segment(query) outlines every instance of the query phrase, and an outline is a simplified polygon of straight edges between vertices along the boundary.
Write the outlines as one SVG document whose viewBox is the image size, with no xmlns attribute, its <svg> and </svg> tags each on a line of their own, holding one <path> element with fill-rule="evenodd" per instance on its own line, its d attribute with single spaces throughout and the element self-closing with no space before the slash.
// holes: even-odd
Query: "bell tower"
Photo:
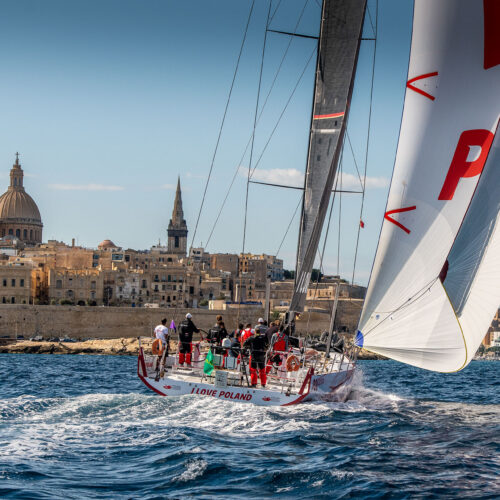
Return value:
<svg viewBox="0 0 500 500">
<path fill-rule="evenodd" d="M 178 178 L 177 186 L 172 216 L 168 226 L 168 252 L 185 256 L 187 253 L 187 234 L 188 232 L 186 222 L 183 213 L 181 191 L 180 182 L 180 178 Z"/>
</svg>

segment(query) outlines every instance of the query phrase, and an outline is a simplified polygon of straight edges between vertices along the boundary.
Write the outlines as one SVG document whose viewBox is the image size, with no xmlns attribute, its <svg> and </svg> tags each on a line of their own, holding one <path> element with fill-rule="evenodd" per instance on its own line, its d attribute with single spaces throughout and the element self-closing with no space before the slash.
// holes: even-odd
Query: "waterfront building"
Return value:
<svg viewBox="0 0 500 500">
<path fill-rule="evenodd" d="M 51 304 L 86 305 L 99 305 L 103 304 L 103 296 L 104 288 L 103 273 L 97 269 L 75 269 L 57 268 L 55 269 L 48 269 L 48 278 L 47 282 L 48 290 L 48 298 Z"/>
<path fill-rule="evenodd" d="M 210 259 L 210 268 L 213 270 L 220 271 L 229 272 L 234 279 L 238 276 L 239 264 L 239 258 L 237 254 L 219 253 L 211 254 Z"/>
<path fill-rule="evenodd" d="M 32 266 L 22 263 L 11 263 L 0 266 L 0 304 L 28 304 L 33 302 L 33 297 L 31 288 L 32 280 Z"/>
<path fill-rule="evenodd" d="M 264 254 L 257 255 L 249 253 L 239 254 L 239 273 L 254 273 L 256 286 L 260 286 L 264 285 L 268 277 L 273 281 L 280 281 L 284 279 L 283 261 L 282 260 L 270 255 Z"/>
<path fill-rule="evenodd" d="M 43 226 L 39 210 L 35 202 L 25 190 L 24 185 L 24 173 L 19 162 L 19 156 L 16 152 L 16 160 L 10 172 L 10 184 L 7 191 L 0 198 L 0 237 L 10 239 L 16 239 L 21 241 L 26 245 L 34 245 L 42 242 L 42 230 Z"/>
</svg>

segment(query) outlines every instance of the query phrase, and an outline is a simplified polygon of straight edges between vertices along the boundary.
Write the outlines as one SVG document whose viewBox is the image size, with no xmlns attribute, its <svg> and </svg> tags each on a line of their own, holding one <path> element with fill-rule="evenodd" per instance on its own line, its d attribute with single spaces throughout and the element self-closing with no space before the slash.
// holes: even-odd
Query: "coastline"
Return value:
<svg viewBox="0 0 500 500">
<path fill-rule="evenodd" d="M 84 341 L 74 342 L 48 341 L 13 340 L 6 340 L 0 347 L 0 353 L 5 354 L 53 354 L 90 355 L 126 355 L 133 356 L 138 354 L 139 344 L 137 338 L 116 338 L 114 339 L 92 339 Z M 363 360 L 382 360 L 387 358 L 369 352 L 362 349 L 358 355 L 358 359 Z M 145 338 L 141 338 L 141 344 L 147 348 L 151 346 L 152 339 Z M 171 341 L 171 347 L 176 348 L 177 342 Z"/>
</svg>

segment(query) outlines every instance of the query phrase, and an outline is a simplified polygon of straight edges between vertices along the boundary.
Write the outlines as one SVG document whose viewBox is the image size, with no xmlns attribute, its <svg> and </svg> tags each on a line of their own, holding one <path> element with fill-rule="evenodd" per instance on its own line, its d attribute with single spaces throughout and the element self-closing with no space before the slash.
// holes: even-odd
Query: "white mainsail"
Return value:
<svg viewBox="0 0 500 500">
<path fill-rule="evenodd" d="M 470 362 L 500 303 L 500 234 L 499 223 L 500 134 L 496 135 L 500 114 L 500 3 L 496 0 L 415 0 L 413 30 L 407 88 L 396 161 L 383 225 L 356 342 L 369 350 L 418 367 L 444 372 L 460 370 Z"/>
</svg>

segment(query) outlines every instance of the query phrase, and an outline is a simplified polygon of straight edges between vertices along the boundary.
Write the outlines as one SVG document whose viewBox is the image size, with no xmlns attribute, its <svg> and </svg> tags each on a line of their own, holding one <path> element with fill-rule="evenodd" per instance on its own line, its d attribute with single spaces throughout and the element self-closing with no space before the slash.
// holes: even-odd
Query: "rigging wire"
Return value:
<svg viewBox="0 0 500 500">
<path fill-rule="evenodd" d="M 351 285 L 354 285 L 355 274 L 359 244 L 361 226 L 361 222 L 363 214 L 364 203 L 366 190 L 366 181 L 368 157 L 369 153 L 370 140 L 371 122 L 373 98 L 374 78 L 377 48 L 378 26 L 378 0 L 376 0 L 375 21 L 375 35 L 373 55 L 371 79 L 370 98 L 370 102 L 368 120 L 368 128 L 366 145 L 364 169 L 363 187 L 359 221 L 356 242 L 354 260 L 352 277 L 351 281 Z"/>
<path fill-rule="evenodd" d="M 234 85 L 238 71 L 241 58 L 246 39 L 251 18 L 255 3 L 255 0 L 253 0 L 251 6 L 239 52 L 235 69 L 224 111 L 222 121 L 219 130 L 218 136 L 209 171 L 208 177 L 206 182 L 202 199 L 194 230 L 190 248 L 192 248 L 194 243 L 197 230 L 205 199 L 208 187 L 213 169 L 218 148 L 222 133 Z"/>
<path fill-rule="evenodd" d="M 267 15 L 262 51 L 258 86 L 256 100 L 252 137 L 248 169 L 245 200 L 243 233 L 242 250 L 241 254 L 244 255 L 245 251 L 246 233 L 248 205 L 250 178 L 250 174 L 252 163 L 256 127 L 258 114 L 260 93 L 261 87 L 265 53 L 271 8 L 272 4 L 272 0 L 269 0 L 269 5 Z M 239 287 L 241 292 L 242 286 L 242 271 L 239 274 Z M 239 323 L 240 307 L 238 307 L 237 323 Z M 241 302 L 241 297 L 239 297 L 239 302 Z"/>
<path fill-rule="evenodd" d="M 298 87 L 311 61 L 313 57 L 317 52 L 317 48 L 315 46 L 310 56 L 291 93 L 271 133 L 251 173 L 250 177 L 251 179 L 262 158 L 280 122 Z"/>
<path fill-rule="evenodd" d="M 281 4 L 282 0 L 278 0 L 276 8 L 275 8 L 273 13 L 270 17 L 269 23 L 271 23 L 275 16 Z"/>
<path fill-rule="evenodd" d="M 262 54 L 260 68 L 256 102 L 252 136 L 252 141 L 250 151 L 247 180 L 245 202 L 242 249 L 242 254 L 244 254 L 245 248 L 248 207 L 249 189 L 254 148 L 255 136 L 257 121 L 261 88 L 265 53 L 271 7 L 271 0 L 270 0 L 269 5 L 262 49 Z"/>
<path fill-rule="evenodd" d="M 299 198 L 299 201 L 297 205 L 290 221 L 283 237 L 277 251 L 275 255 L 277 257 L 280 251 L 288 233 L 293 221 L 294 220 L 299 207 L 302 205 L 303 192 Z"/>
<path fill-rule="evenodd" d="M 252 140 L 252 135 L 248 142 L 244 152 L 238 164 L 228 189 L 227 189 L 225 197 L 222 203 L 215 221 L 212 227 L 206 246 L 207 247 L 213 235 L 216 226 L 219 220 L 228 198 L 233 185 L 240 170 L 240 166 L 244 156 L 246 155 L 247 150 L 250 145 Z M 316 51 L 316 46 L 306 63 L 286 104 L 277 122 L 274 127 L 265 147 L 268 145 L 290 102 L 311 61 L 312 57 Z M 255 165 L 257 167 L 262 157 L 263 151 L 259 157 Z M 264 108 L 260 109 L 262 114 Z M 251 175 L 253 175 L 253 170 Z"/>
<path fill-rule="evenodd" d="M 348 131 L 346 129 L 346 134 L 350 148 L 355 166 L 358 176 L 359 182 L 360 180 L 360 186 L 363 191 L 363 184 L 356 159 L 352 145 Z"/>
</svg>

